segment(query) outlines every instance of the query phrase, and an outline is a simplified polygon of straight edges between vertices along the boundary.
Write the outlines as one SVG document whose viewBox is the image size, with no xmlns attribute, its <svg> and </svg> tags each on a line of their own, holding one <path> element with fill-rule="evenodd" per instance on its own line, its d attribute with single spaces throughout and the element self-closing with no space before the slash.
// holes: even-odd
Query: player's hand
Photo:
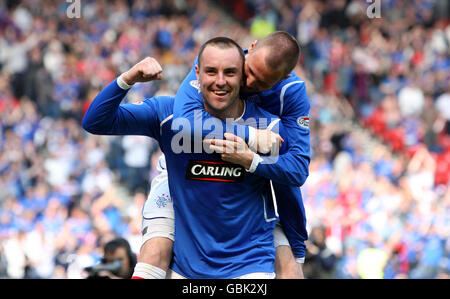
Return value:
<svg viewBox="0 0 450 299">
<path fill-rule="evenodd" d="M 146 57 L 146 58 L 139 62 L 126 72 L 122 74 L 123 81 L 129 85 L 132 85 L 137 82 L 146 82 L 156 80 L 162 80 L 162 68 L 158 62 L 154 58 L 150 57 Z"/>
<path fill-rule="evenodd" d="M 256 151 L 262 154 L 266 154 L 272 152 L 278 152 L 275 150 L 278 150 L 281 146 L 284 141 L 282 137 L 277 133 L 272 132 L 271 130 L 259 129 L 257 130 L 256 131 L 256 138 L 255 143 L 256 147 Z"/>
<path fill-rule="evenodd" d="M 229 133 L 224 133 L 225 140 L 215 139 L 205 139 L 203 142 L 208 145 L 210 149 L 217 153 L 221 155 L 222 160 L 232 163 L 242 165 L 245 169 L 249 169 L 253 160 L 254 153 L 251 151 L 243 139 L 233 134 Z"/>
</svg>

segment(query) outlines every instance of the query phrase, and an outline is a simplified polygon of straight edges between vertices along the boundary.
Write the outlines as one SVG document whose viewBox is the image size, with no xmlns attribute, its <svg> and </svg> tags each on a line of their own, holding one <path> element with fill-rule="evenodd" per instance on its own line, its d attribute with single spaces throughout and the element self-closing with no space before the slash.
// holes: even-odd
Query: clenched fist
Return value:
<svg viewBox="0 0 450 299">
<path fill-rule="evenodd" d="M 126 72 L 122 74 L 122 79 L 126 84 L 131 85 L 137 82 L 146 82 L 156 80 L 162 80 L 162 69 L 160 65 L 154 58 L 150 57 L 146 57 L 146 58 L 139 62 Z"/>
<path fill-rule="evenodd" d="M 269 130 L 262 129 L 258 129 L 257 131 L 256 129 L 256 151 L 263 154 L 274 153 L 278 152 L 277 151 L 281 146 L 284 141 L 282 137 L 280 135 Z"/>
</svg>

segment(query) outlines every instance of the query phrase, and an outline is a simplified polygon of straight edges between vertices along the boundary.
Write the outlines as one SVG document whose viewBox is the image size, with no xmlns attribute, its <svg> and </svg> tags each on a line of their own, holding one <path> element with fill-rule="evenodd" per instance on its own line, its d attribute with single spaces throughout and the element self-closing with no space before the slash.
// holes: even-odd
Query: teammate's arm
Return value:
<svg viewBox="0 0 450 299">
<path fill-rule="evenodd" d="M 310 106 L 308 101 L 304 84 L 294 84 L 285 90 L 283 97 L 290 100 L 285 103 L 284 111 L 289 111 L 283 114 L 281 118 L 286 131 L 287 141 L 287 149 L 286 153 L 279 156 L 274 164 L 272 158 L 258 158 L 249 162 L 254 164 L 250 171 L 258 175 L 294 186 L 300 186 L 304 184 L 309 173 L 309 163 L 310 159 L 309 154 L 310 149 L 309 138 L 309 129 L 304 124 L 308 121 L 307 117 L 309 113 Z M 204 139 L 211 130 L 194 130 L 196 122 L 200 124 L 212 116 L 204 110 L 202 96 L 196 84 L 195 68 L 192 68 L 189 74 L 185 79 L 179 89 L 175 97 L 174 110 L 174 118 L 179 117 L 184 117 L 191 122 L 191 135 L 202 133 L 201 139 Z M 276 133 L 277 138 L 273 138 L 275 134 L 263 138 L 258 137 L 259 144 L 264 147 L 266 154 L 277 145 L 282 136 Z M 226 157 L 224 160 L 242 165 L 248 169 L 249 159 L 250 156 L 246 153 L 241 155 L 233 155 L 228 161 Z M 234 139 L 237 132 L 227 132 L 225 122 L 222 121 L 224 132 L 229 133 L 229 138 Z M 247 142 L 247 133 L 254 131 L 249 126 L 245 126 L 246 137 L 239 136 Z M 217 139 L 227 138 L 227 136 L 213 136 Z M 267 130 L 254 130 L 260 132 L 271 132 Z M 303 121 L 302 126 L 298 125 L 298 121 Z M 234 127 L 240 130 L 239 124 Z M 251 149 L 250 142 L 248 142 Z"/>
<path fill-rule="evenodd" d="M 256 153 L 249 149 L 249 148 L 243 139 L 233 134 L 225 133 L 225 139 L 204 139 L 204 143 L 208 145 L 210 149 L 217 153 L 221 154 L 222 159 L 229 162 L 239 164 L 245 168 L 248 172 L 254 172 L 256 167 L 260 164 L 266 163 L 271 164 L 275 163 L 279 159 L 280 155 L 287 151 L 287 143 L 283 143 L 279 149 L 277 145 L 272 149 L 270 155 L 263 156 Z M 277 172 L 273 171 L 267 173 L 261 172 L 261 176 L 276 182 L 288 184 L 293 180 L 289 178 L 290 174 L 282 169 Z M 272 130 L 281 136 L 281 139 L 286 134 L 279 119 L 275 119 L 271 128 Z"/>
<path fill-rule="evenodd" d="M 275 163 L 259 163 L 253 173 L 268 178 L 273 178 L 284 173 L 283 179 L 285 184 L 298 186 L 302 186 L 306 180 L 309 174 L 310 152 L 310 140 L 309 117 L 310 105 L 307 96 L 305 85 L 303 82 L 289 86 L 285 91 L 284 96 L 285 100 L 281 120 L 285 132 L 282 136 L 286 141 L 287 150 L 279 156 Z"/>
<path fill-rule="evenodd" d="M 299 183 L 303 184 L 307 177 L 309 172 L 310 150 L 310 139 L 309 118 L 308 118 L 310 107 L 304 82 L 292 84 L 285 89 L 284 98 L 284 106 L 281 120 L 285 133 L 286 138 L 287 152 L 279 156 L 278 160 L 273 164 L 259 164 L 254 173 L 263 173 L 276 175 L 276 169 L 283 169 L 289 173 L 293 173 L 293 177 L 301 179 Z M 293 253 L 298 263 L 304 262 L 306 245 L 305 242 L 308 238 L 308 234 L 306 228 L 306 216 L 300 188 L 287 185 L 278 181 L 273 182 L 274 191 L 277 201 L 279 216 L 279 221 L 288 240 Z"/>
<path fill-rule="evenodd" d="M 286 177 L 283 171 L 272 177 L 268 177 L 272 180 L 273 191 L 277 202 L 280 223 L 283 231 L 287 238 L 285 244 L 278 244 L 277 249 L 276 261 L 277 273 L 277 278 L 303 278 L 302 264 L 304 263 L 306 246 L 305 242 L 308 238 L 308 234 L 306 228 L 306 217 L 300 188 L 297 186 L 292 186 L 286 185 L 284 181 Z M 204 140 L 209 144 L 211 149 L 221 154 L 222 159 L 234 163 L 239 163 L 243 156 L 249 156 L 246 160 L 251 161 L 256 154 L 249 150 L 247 146 L 243 140 L 236 136 L 231 134 L 226 134 L 226 140 Z M 283 128 L 280 123 L 280 133 L 283 137 Z M 287 149 L 282 147 L 279 152 L 283 153 Z M 247 170 L 252 167 L 247 165 L 243 165 Z"/>
</svg>

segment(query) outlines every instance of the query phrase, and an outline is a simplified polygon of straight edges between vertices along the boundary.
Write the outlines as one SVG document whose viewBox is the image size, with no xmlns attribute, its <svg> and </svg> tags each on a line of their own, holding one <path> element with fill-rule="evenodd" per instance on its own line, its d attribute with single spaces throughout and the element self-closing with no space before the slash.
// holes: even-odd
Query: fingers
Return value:
<svg viewBox="0 0 450 299">
<path fill-rule="evenodd" d="M 278 133 L 273 133 L 275 132 L 270 131 L 270 138 L 268 142 L 268 146 L 274 146 L 276 144 L 280 146 L 278 147 L 281 147 L 284 140 Z"/>
<path fill-rule="evenodd" d="M 233 141 L 239 143 L 245 143 L 245 142 L 242 138 L 235 135 L 231 133 L 224 133 L 224 137 L 228 140 Z"/>
<path fill-rule="evenodd" d="M 209 147 L 210 154 L 214 152 L 220 155 L 221 159 L 228 162 L 238 164 L 242 166 L 246 169 L 250 168 L 254 157 L 254 153 L 249 149 L 247 145 L 243 139 L 233 134 L 225 133 L 224 135 L 226 139 L 225 140 L 217 139 L 206 139 L 202 141 Z M 205 149 L 206 153 L 208 151 Z"/>
<path fill-rule="evenodd" d="M 156 59 L 151 57 L 147 57 L 142 60 L 132 67 L 131 69 L 124 73 L 122 78 L 126 84 L 132 85 L 137 82 L 146 82 L 154 80 L 162 80 L 162 71 L 163 71 L 161 66 Z"/>
<path fill-rule="evenodd" d="M 203 142 L 207 145 L 212 152 L 221 153 L 230 152 L 231 150 L 232 145 L 225 140 L 211 139 L 205 139 Z"/>
<path fill-rule="evenodd" d="M 271 152 L 276 148 L 280 148 L 281 147 L 284 140 L 279 134 L 266 129 L 267 130 L 261 129 L 263 130 L 257 130 L 256 138 L 257 146 L 257 151 L 263 154 L 267 154 Z"/>
<path fill-rule="evenodd" d="M 233 141 L 237 141 L 237 137 L 238 138 L 236 135 L 229 133 L 224 133 L 224 137 L 228 140 Z"/>
<path fill-rule="evenodd" d="M 223 153 L 244 153 L 246 149 L 246 145 L 244 141 L 240 138 L 232 134 L 228 134 L 233 136 L 228 136 L 228 138 L 232 138 L 234 140 L 225 139 L 227 140 L 213 139 L 206 139 L 203 141 L 208 147 L 211 151 L 222 154 Z"/>
<path fill-rule="evenodd" d="M 275 143 L 277 143 L 279 148 L 281 147 L 283 142 L 284 142 L 284 139 L 278 134 L 277 133 L 275 137 L 276 139 Z"/>
<path fill-rule="evenodd" d="M 142 62 L 142 76 L 144 79 L 155 80 L 161 80 L 162 78 L 162 68 L 160 64 L 155 59 L 151 57 L 146 57 Z"/>
<path fill-rule="evenodd" d="M 248 148 L 247 144 L 245 142 L 242 138 L 230 133 L 224 133 L 225 140 L 215 139 L 205 139 L 204 141 L 207 145 L 210 151 L 218 153 L 245 153 Z M 258 152 L 265 154 L 277 155 L 282 144 L 285 140 L 277 133 L 273 132 L 269 130 L 259 130 L 257 138 L 258 148 Z"/>
<path fill-rule="evenodd" d="M 278 151 L 281 147 L 284 141 L 284 139 L 277 133 L 271 132 L 271 139 L 270 143 L 267 144 L 269 150 L 268 154 L 269 152 L 271 155 L 279 153 L 278 152 Z"/>
</svg>

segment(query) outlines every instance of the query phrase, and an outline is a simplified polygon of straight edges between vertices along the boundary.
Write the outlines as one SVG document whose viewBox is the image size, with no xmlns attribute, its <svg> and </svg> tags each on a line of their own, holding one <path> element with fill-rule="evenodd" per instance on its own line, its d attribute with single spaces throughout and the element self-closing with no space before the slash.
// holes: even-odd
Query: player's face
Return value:
<svg viewBox="0 0 450 299">
<path fill-rule="evenodd" d="M 196 67 L 197 76 L 199 81 L 202 94 L 205 102 L 206 110 L 212 110 L 216 112 L 224 112 L 236 103 L 239 98 L 239 93 L 242 82 L 242 78 L 243 60 L 236 48 L 221 49 L 214 46 L 207 46 L 204 50 L 201 59 L 200 67 Z"/>
<path fill-rule="evenodd" d="M 258 92 L 270 89 L 274 85 L 282 79 L 282 73 L 271 69 L 266 65 L 265 60 L 266 55 L 268 55 L 266 48 L 259 48 L 259 49 L 251 51 L 247 54 L 246 59 L 244 66 L 244 70 L 245 76 L 243 90 L 246 92 Z"/>
</svg>

